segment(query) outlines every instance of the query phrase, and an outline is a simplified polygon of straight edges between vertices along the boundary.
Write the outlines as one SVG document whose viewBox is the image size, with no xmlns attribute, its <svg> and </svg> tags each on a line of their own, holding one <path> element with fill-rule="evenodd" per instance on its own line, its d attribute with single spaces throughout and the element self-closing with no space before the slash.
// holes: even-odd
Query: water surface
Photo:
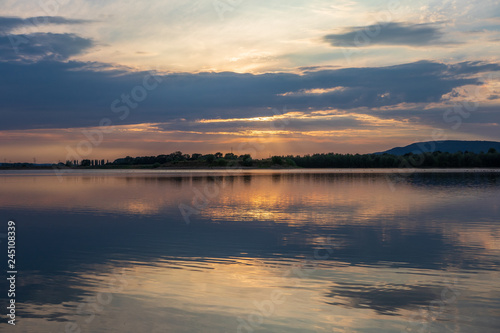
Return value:
<svg viewBox="0 0 500 333">
<path fill-rule="evenodd" d="M 2 322 L 0 330 L 26 332 L 410 332 L 498 332 L 500 328 L 500 173 L 496 171 L 471 172 L 453 171 L 398 172 L 394 170 L 284 170 L 280 171 L 260 170 L 230 171 L 224 170 L 188 170 L 184 171 L 103 171 L 68 172 L 60 176 L 50 171 L 0 172 L 0 223 L 6 231 L 7 220 L 16 221 L 18 242 L 17 323 L 15 329 Z M 2 309 L 7 300 L 1 292 Z"/>
</svg>

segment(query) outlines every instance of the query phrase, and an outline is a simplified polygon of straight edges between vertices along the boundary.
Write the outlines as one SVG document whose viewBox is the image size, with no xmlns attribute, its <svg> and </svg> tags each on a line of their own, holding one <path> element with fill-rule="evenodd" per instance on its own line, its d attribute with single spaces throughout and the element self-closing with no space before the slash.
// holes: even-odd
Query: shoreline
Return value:
<svg viewBox="0 0 500 333">
<path fill-rule="evenodd" d="M 197 168 L 177 167 L 179 168 L 168 167 L 166 168 L 8 168 L 0 169 L 0 176 L 13 172 L 17 174 L 23 174 L 23 171 L 28 172 L 39 171 L 39 174 L 52 174 L 56 176 L 73 175 L 81 173 L 84 174 L 110 174 L 114 173 L 121 174 L 143 174 L 181 174 L 192 173 L 207 174 L 211 173 L 218 174 L 236 174 L 244 172 L 252 173 L 256 174 L 269 172 L 274 173 L 310 173 L 323 174 L 327 173 L 338 174 L 393 174 L 456 173 L 500 173 L 500 168 L 282 168 L 265 168 L 247 167 L 231 168 L 225 167 Z"/>
</svg>

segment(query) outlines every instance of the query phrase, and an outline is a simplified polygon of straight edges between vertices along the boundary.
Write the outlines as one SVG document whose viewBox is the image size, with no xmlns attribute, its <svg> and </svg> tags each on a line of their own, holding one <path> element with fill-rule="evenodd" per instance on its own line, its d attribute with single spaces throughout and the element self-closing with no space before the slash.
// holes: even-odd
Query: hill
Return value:
<svg viewBox="0 0 500 333">
<path fill-rule="evenodd" d="M 491 148 L 493 148 L 500 152 L 500 142 L 488 141 L 468 141 L 448 140 L 446 141 L 434 141 L 414 143 L 404 147 L 396 147 L 386 151 L 377 153 L 375 154 L 383 154 L 385 153 L 400 156 L 410 153 L 418 154 L 428 152 L 436 152 L 438 151 L 451 153 L 462 152 L 466 151 L 475 153 L 486 152 Z"/>
</svg>

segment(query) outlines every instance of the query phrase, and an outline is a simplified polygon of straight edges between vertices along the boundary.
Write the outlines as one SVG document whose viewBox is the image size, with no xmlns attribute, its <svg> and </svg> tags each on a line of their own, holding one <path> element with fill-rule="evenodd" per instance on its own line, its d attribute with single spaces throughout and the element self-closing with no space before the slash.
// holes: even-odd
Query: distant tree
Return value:
<svg viewBox="0 0 500 333">
<path fill-rule="evenodd" d="M 288 156 L 285 160 L 286 165 L 290 166 L 295 167 L 297 166 L 293 159 L 289 157 Z"/>
<path fill-rule="evenodd" d="M 242 161 L 239 163 L 243 166 L 247 166 L 248 167 L 253 165 L 253 159 L 252 159 L 250 154 L 246 154 L 242 155 L 238 158 Z"/>
<path fill-rule="evenodd" d="M 91 165 L 91 161 L 87 159 L 85 159 L 81 161 L 81 166 L 86 167 L 90 166 Z"/>
<path fill-rule="evenodd" d="M 218 152 L 214 154 L 215 158 L 217 158 L 218 159 L 223 157 L 223 154 L 220 152 Z"/>
<path fill-rule="evenodd" d="M 201 156 L 202 158 L 202 154 L 196 153 L 195 153 L 191 155 L 191 160 L 196 160 L 200 159 Z"/>
<path fill-rule="evenodd" d="M 186 159 L 181 151 L 177 151 L 175 152 L 170 154 L 169 157 L 170 157 L 172 161 L 182 161 Z"/>
<path fill-rule="evenodd" d="M 215 159 L 215 155 L 213 154 L 207 154 L 209 155 L 205 155 L 205 158 L 208 163 L 213 163 Z"/>
<path fill-rule="evenodd" d="M 271 163 L 277 165 L 281 165 L 283 164 L 283 160 L 281 156 L 273 156 L 271 160 L 273 162 Z"/>
<path fill-rule="evenodd" d="M 227 160 L 223 158 L 220 158 L 216 160 L 216 163 L 217 165 L 222 167 L 227 166 L 228 162 Z"/>
</svg>

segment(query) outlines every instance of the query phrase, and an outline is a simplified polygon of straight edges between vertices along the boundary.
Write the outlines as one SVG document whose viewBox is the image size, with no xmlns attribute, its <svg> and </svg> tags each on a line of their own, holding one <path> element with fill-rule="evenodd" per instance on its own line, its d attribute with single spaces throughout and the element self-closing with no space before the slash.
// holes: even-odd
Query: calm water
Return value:
<svg viewBox="0 0 500 333">
<path fill-rule="evenodd" d="M 2 310 L 0 331 L 25 332 L 412 332 L 500 332 L 500 172 L 392 174 L 388 172 L 322 170 L 317 172 L 295 171 L 250 171 L 229 173 L 222 170 L 209 172 L 102 172 L 68 173 L 59 178 L 52 172 L 0 172 L 0 233 L 7 233 L 7 221 L 14 220 L 17 226 L 17 324 L 15 328 L 5 323 L 6 310 Z M 5 309 L 7 284 L 1 279 L 1 308 Z M 6 271 L 6 238 L 2 238 L 2 271 Z"/>
</svg>

